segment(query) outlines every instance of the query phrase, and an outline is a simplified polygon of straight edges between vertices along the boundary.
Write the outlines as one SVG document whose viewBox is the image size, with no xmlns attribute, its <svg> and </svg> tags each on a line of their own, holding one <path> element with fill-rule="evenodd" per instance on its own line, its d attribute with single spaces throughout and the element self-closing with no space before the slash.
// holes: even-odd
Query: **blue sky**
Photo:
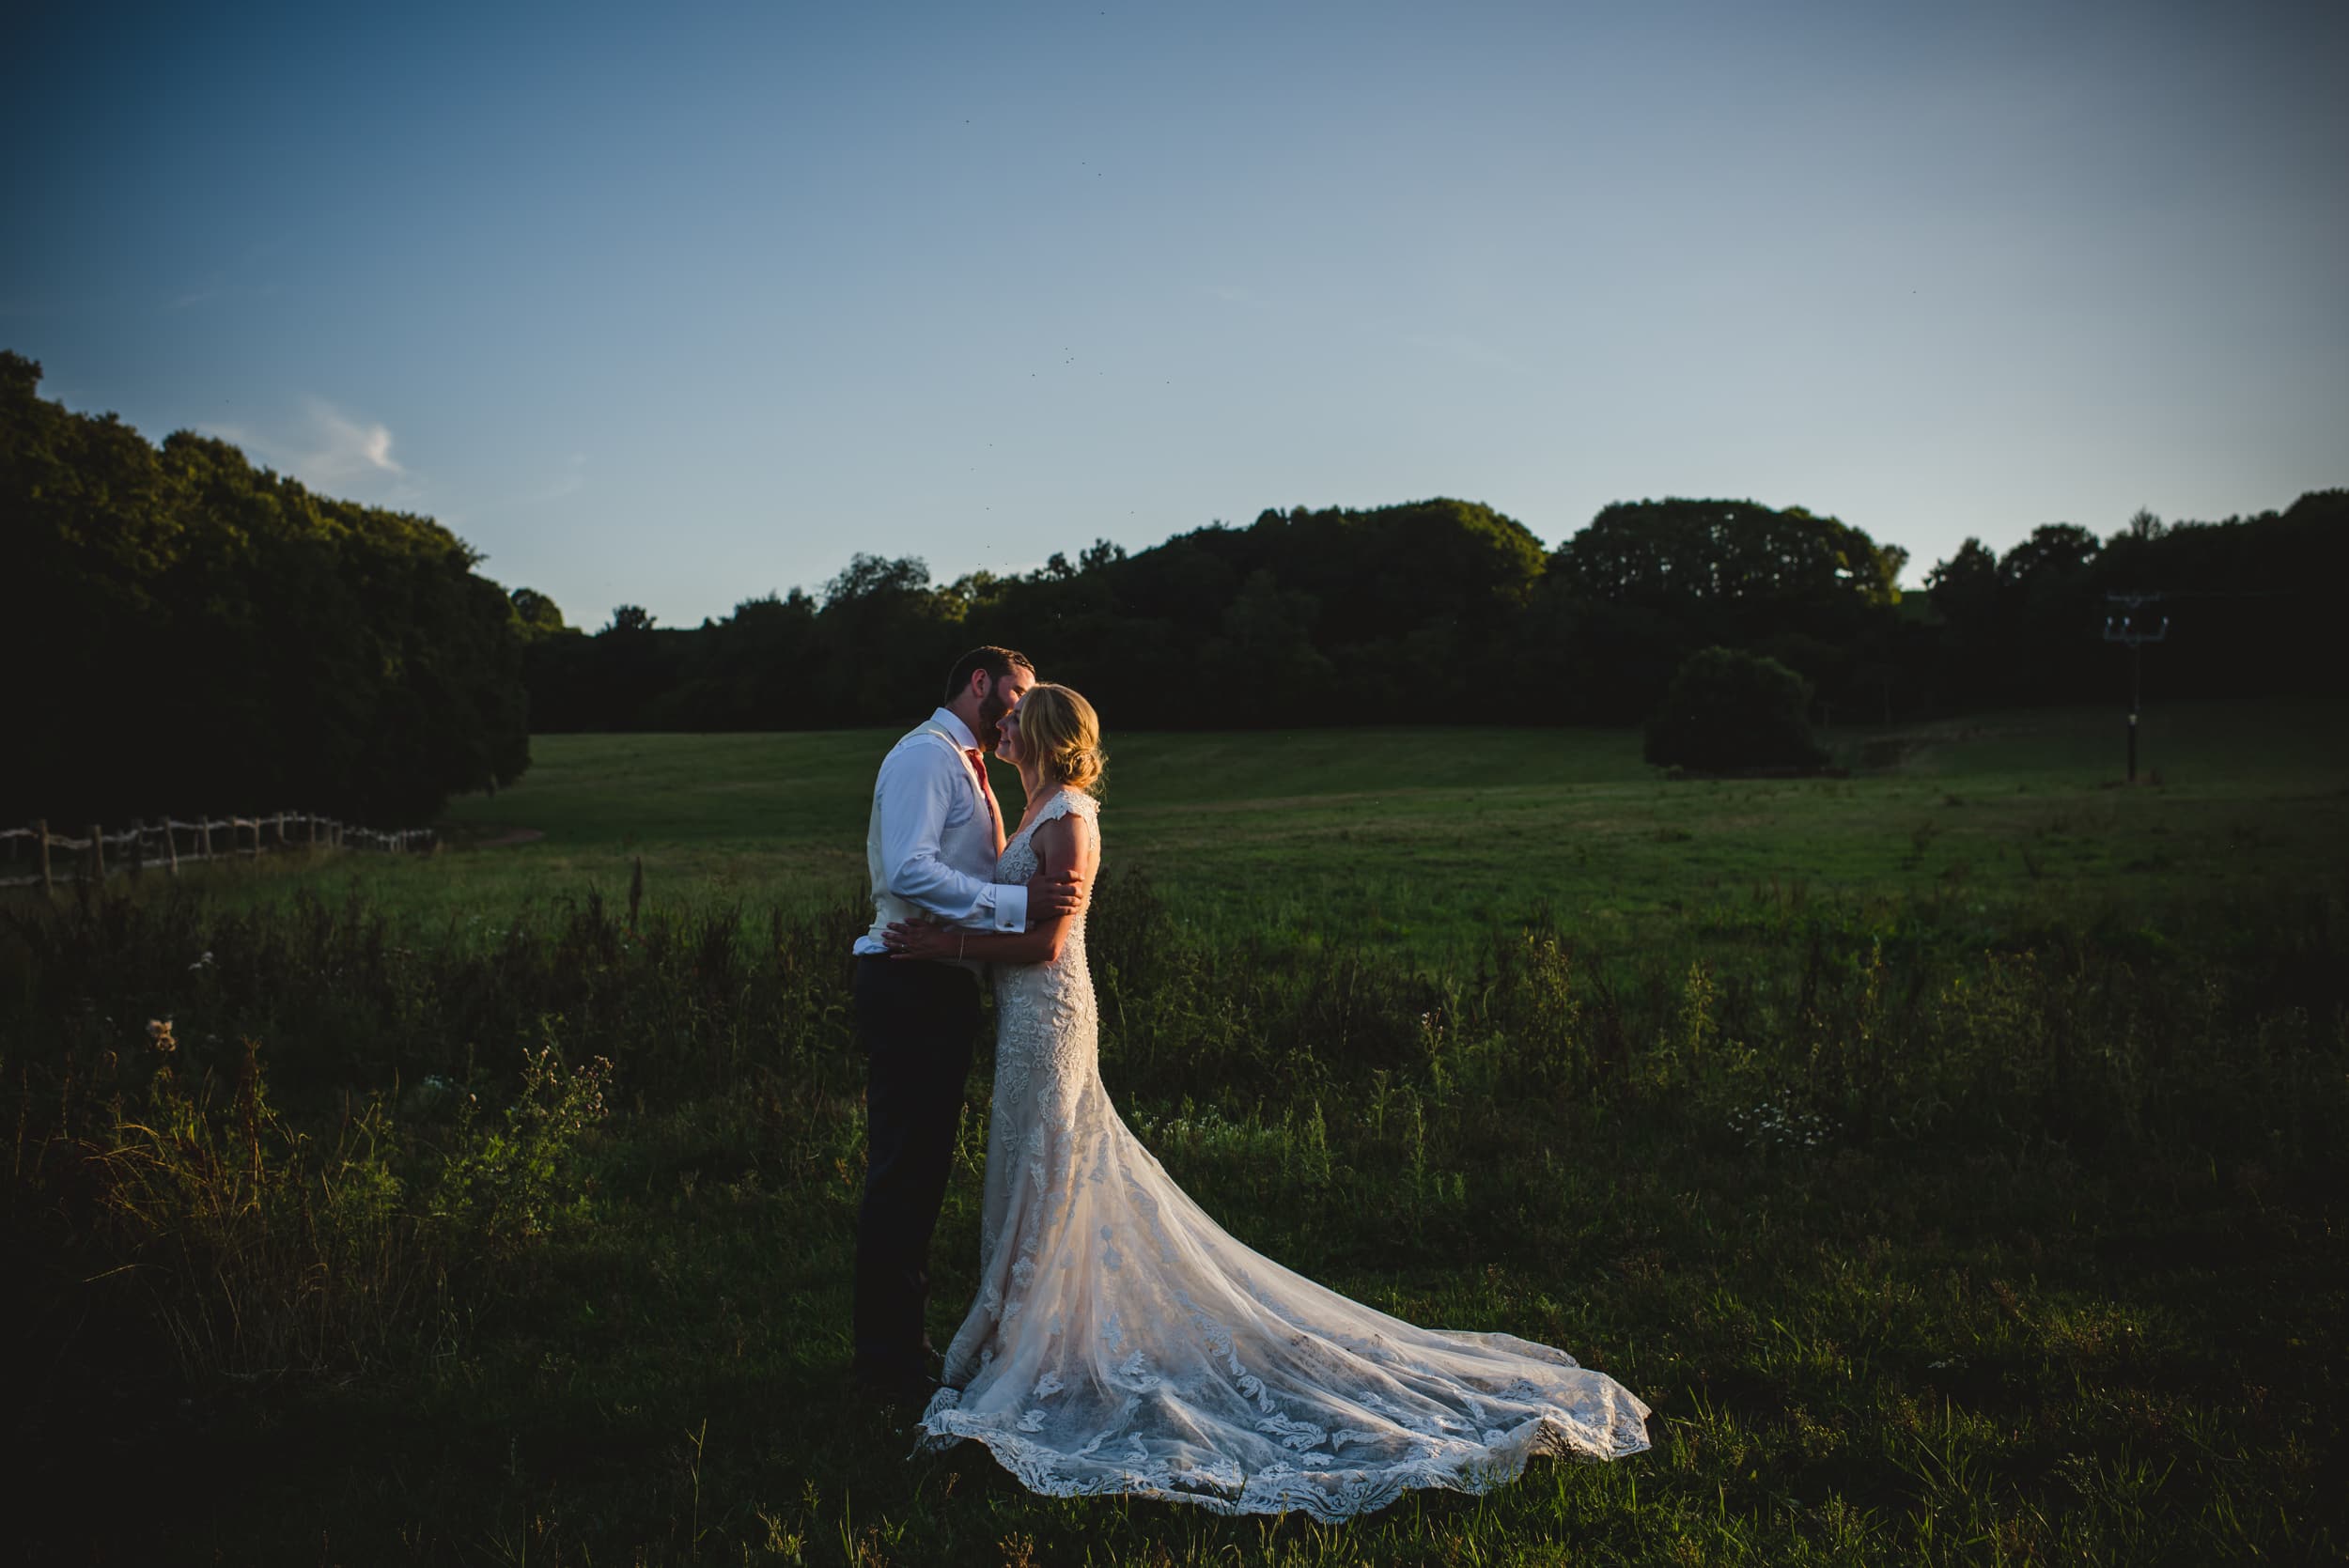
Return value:
<svg viewBox="0 0 2349 1568">
<path fill-rule="evenodd" d="M 45 363 L 47 395 L 163 434 L 205 428 L 323 490 L 437 516 L 488 554 L 491 577 L 540 588 L 590 629 L 626 600 L 680 626 L 767 590 L 818 586 L 859 550 L 924 556 L 938 575 L 1021 570 L 1105 536 L 1132 548 L 1270 506 L 1384 504 L 1444 493 L 1489 503 L 1556 544 L 1610 501 L 1677 493 L 1811 505 L 1910 548 L 1913 579 L 1971 533 L 2002 549 L 2046 520 L 2115 531 L 2140 505 L 2174 519 L 2262 510 L 2349 475 L 2349 96 L 2339 89 L 2349 5 L 1273 5 L 470 7 L 52 8 L 12 21 L 0 343 Z"/>
</svg>

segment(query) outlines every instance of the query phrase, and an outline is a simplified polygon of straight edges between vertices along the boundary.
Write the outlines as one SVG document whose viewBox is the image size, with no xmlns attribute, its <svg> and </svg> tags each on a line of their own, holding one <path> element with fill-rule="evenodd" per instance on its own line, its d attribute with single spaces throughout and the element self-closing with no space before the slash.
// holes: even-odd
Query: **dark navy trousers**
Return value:
<svg viewBox="0 0 2349 1568">
<path fill-rule="evenodd" d="M 950 1173 L 955 1138 L 981 1017 L 979 977 L 957 965 L 863 955 L 857 960 L 853 994 L 858 1027 L 867 1059 L 868 1163 L 858 1227 L 853 1309 L 854 1370 L 863 1376 L 893 1381 L 926 1374 L 927 1255 Z"/>
</svg>

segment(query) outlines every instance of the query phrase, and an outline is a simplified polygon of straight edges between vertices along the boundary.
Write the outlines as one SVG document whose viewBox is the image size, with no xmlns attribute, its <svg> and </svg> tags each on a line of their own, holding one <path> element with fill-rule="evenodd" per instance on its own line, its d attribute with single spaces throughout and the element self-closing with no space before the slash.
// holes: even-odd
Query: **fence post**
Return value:
<svg viewBox="0 0 2349 1568">
<path fill-rule="evenodd" d="M 198 850 L 200 858 L 208 860 L 211 857 L 210 828 L 209 813 L 200 814 L 197 825 L 198 834 Z"/>
<path fill-rule="evenodd" d="M 318 831 L 319 818 L 314 811 L 306 814 L 306 838 L 308 847 L 314 852 L 318 846 Z"/>
<path fill-rule="evenodd" d="M 287 843 L 286 829 L 286 814 L 281 810 L 276 815 L 275 826 L 275 847 L 282 849 Z"/>
<path fill-rule="evenodd" d="M 88 868 L 89 879 L 102 886 L 104 876 L 102 828 L 94 822 L 89 827 Z"/>
<path fill-rule="evenodd" d="M 132 878 L 135 880 L 142 877 L 144 859 L 144 837 L 145 826 L 143 818 L 133 818 L 131 832 L 131 851 L 129 868 Z"/>
<path fill-rule="evenodd" d="M 257 860 L 261 852 L 261 841 L 262 820 L 258 816 L 249 821 L 252 836 L 252 842 L 248 859 Z"/>
<path fill-rule="evenodd" d="M 167 814 L 163 824 L 169 876 L 176 878 L 179 874 L 179 857 L 177 852 L 175 825 Z"/>
<path fill-rule="evenodd" d="M 34 822 L 40 883 L 44 896 L 53 895 L 54 890 L 51 869 L 50 838 L 46 818 L 39 818 Z"/>
</svg>

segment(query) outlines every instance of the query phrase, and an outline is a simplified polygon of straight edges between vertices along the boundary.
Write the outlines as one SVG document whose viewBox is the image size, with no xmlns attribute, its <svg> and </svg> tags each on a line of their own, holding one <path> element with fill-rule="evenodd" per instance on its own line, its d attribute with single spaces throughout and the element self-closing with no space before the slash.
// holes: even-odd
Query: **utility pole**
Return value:
<svg viewBox="0 0 2349 1568">
<path fill-rule="evenodd" d="M 2108 604 L 2121 607 L 2119 614 L 2108 611 L 2103 632 L 2104 641 L 2127 644 L 2131 660 L 2131 687 L 2126 737 L 2128 784 L 2136 783 L 2141 685 L 2140 675 L 2140 645 L 2164 641 L 2170 629 L 2170 618 L 2163 614 L 2155 628 L 2150 615 L 2139 622 L 2138 613 L 2164 597 L 2156 592 L 2113 592 L 2106 595 Z"/>
</svg>

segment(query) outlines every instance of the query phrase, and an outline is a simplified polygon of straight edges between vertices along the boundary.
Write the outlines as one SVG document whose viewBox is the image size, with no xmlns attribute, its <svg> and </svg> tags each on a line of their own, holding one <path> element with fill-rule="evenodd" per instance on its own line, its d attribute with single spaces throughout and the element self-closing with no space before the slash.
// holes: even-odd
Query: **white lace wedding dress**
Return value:
<svg viewBox="0 0 2349 1568">
<path fill-rule="evenodd" d="M 921 1421 L 925 1447 L 975 1438 L 1032 1490 L 1054 1496 L 1127 1493 L 1193 1502 L 1224 1514 L 1297 1511 L 1332 1521 L 1377 1509 L 1414 1486 L 1482 1491 L 1515 1478 L 1536 1453 L 1610 1460 L 1647 1448 L 1644 1404 L 1619 1384 L 1558 1351 L 1504 1334 L 1426 1331 L 1342 1296 L 1259 1255 L 1227 1234 L 1178 1188 L 1112 1109 L 1097 1069 L 1097 1011 L 1080 923 L 1054 964 L 996 966 L 998 1048 L 984 1199 L 981 1288 L 945 1356 L 944 1383 Z M 1006 845 L 995 881 L 1024 882 L 1038 867 L 1030 839 L 1045 820 L 1098 811 L 1091 797 L 1064 790 Z"/>
</svg>

